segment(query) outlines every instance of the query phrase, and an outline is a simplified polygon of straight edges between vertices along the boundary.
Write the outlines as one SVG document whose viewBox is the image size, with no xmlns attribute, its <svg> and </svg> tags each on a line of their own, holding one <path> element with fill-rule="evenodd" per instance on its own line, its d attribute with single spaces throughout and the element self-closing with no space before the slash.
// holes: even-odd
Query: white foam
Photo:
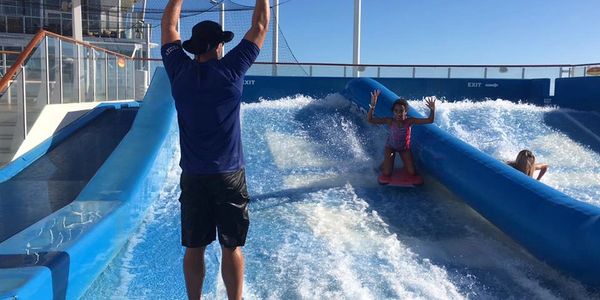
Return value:
<svg viewBox="0 0 600 300">
<path fill-rule="evenodd" d="M 389 287 L 397 298 L 459 299 L 463 298 L 448 277 L 444 269 L 431 263 L 426 259 L 422 259 L 399 241 L 395 234 L 391 234 L 387 229 L 387 225 L 376 213 L 368 211 L 368 204 L 358 197 L 350 185 L 346 185 L 343 189 L 344 199 L 340 199 L 341 204 L 332 206 L 327 205 L 328 191 L 317 192 L 312 195 L 313 199 L 323 198 L 319 201 L 300 203 L 297 208 L 298 212 L 305 215 L 307 223 L 316 237 L 322 238 L 333 250 L 329 259 L 335 262 L 326 270 L 322 270 L 341 281 L 343 289 L 343 298 L 362 299 L 382 298 L 381 291 L 372 286 L 365 286 L 365 282 L 376 283 L 382 287 Z M 377 265 L 369 265 L 369 260 L 375 257 L 377 261 Z M 304 295 L 310 298 L 316 294 Z M 368 269 L 372 273 L 363 273 Z M 373 272 L 376 268 L 377 274 Z"/>
<path fill-rule="evenodd" d="M 271 154 L 272 154 L 276 164 L 281 169 L 286 169 L 298 167 L 324 167 L 332 164 L 327 159 L 320 156 L 318 152 L 321 152 L 319 145 L 309 141 L 307 137 L 301 136 L 296 136 L 288 134 L 269 131 L 265 132 L 265 137 Z"/>
</svg>

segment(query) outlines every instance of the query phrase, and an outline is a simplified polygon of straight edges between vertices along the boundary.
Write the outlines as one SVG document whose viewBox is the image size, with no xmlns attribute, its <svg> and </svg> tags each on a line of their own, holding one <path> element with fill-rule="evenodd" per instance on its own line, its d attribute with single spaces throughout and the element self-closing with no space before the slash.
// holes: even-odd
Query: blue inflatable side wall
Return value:
<svg viewBox="0 0 600 300">
<path fill-rule="evenodd" d="M 431 124 L 413 127 L 413 152 L 418 168 L 431 175 L 460 197 L 483 216 L 541 260 L 583 281 L 594 284 L 600 284 L 600 208 L 576 200 L 525 175 L 469 145 Z M 370 92 L 377 88 L 382 91 L 375 113 L 379 116 L 389 115 L 391 104 L 398 96 L 384 86 L 372 79 L 360 78 L 349 83 L 343 93 L 347 97 L 366 110 L 370 100 Z M 409 114 L 417 114 L 411 109 Z"/>
<path fill-rule="evenodd" d="M 129 132 L 74 201 L 0 244 L 0 298 L 39 299 L 78 299 L 120 250 L 132 233 L 139 225 L 149 206 L 158 197 L 154 191 L 160 190 L 168 171 L 167 163 L 171 161 L 172 144 L 177 142 L 171 130 L 175 130 L 175 110 L 170 91 L 169 81 L 163 68 L 158 68 Z M 2 263 L 12 263 L 7 269 Z"/>
<path fill-rule="evenodd" d="M 405 98 L 412 99 L 434 95 L 452 100 L 460 100 L 467 99 L 476 100 L 501 98 L 507 100 L 520 101 L 538 104 L 543 104 L 544 99 L 548 98 L 550 79 L 473 79 L 405 78 L 377 78 L 376 80 L 384 85 L 389 86 L 398 95 Z M 321 97 L 341 91 L 352 78 L 312 77 L 280 77 L 258 76 L 246 76 L 244 87 L 243 101 L 248 102 L 258 101 L 261 97 L 269 99 L 277 99 L 296 94 L 301 94 L 314 97 Z"/>
<path fill-rule="evenodd" d="M 600 76 L 593 77 L 583 77 L 565 78 L 555 79 L 555 94 L 551 103 L 562 107 L 580 110 L 592 110 L 600 112 Z"/>
</svg>

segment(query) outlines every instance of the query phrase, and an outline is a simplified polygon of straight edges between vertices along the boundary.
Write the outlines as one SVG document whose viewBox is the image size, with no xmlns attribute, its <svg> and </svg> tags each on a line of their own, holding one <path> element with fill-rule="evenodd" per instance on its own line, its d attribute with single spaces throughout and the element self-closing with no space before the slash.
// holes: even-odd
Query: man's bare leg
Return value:
<svg viewBox="0 0 600 300">
<path fill-rule="evenodd" d="M 244 259 L 241 247 L 229 248 L 222 246 L 222 258 L 221 271 L 223 280 L 227 291 L 228 299 L 233 300 L 242 300 L 244 267 Z"/>
<path fill-rule="evenodd" d="M 188 299 L 192 300 L 197 300 L 201 298 L 203 282 L 205 275 L 205 264 L 204 260 L 205 246 L 200 248 L 186 248 L 183 265 L 187 293 Z"/>
</svg>

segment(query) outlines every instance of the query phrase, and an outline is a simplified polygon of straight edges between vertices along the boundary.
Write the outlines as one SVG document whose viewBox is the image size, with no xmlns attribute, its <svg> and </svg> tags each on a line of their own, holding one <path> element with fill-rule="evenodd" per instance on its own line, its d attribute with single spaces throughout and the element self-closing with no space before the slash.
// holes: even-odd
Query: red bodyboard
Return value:
<svg viewBox="0 0 600 300">
<path fill-rule="evenodd" d="M 396 186 L 401 187 L 412 187 L 423 184 L 423 179 L 418 175 L 409 175 L 402 168 L 400 169 L 395 169 L 391 176 L 387 176 L 379 175 L 378 180 L 379 184 L 384 185 Z"/>
</svg>

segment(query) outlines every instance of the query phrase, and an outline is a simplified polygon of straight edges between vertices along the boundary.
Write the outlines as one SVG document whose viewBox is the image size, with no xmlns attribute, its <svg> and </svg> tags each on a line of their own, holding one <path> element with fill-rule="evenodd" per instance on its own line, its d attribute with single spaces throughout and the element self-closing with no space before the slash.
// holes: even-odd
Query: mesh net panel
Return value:
<svg viewBox="0 0 600 300">
<path fill-rule="evenodd" d="M 225 49 L 226 52 L 238 44 L 250 27 L 253 13 L 253 7 L 239 4 L 232 1 L 228 0 L 214 4 L 207 0 L 198 1 L 185 1 L 182 8 L 180 30 L 182 40 L 186 40 L 190 38 L 193 26 L 199 22 L 205 20 L 210 20 L 220 23 L 220 3 L 224 3 L 225 9 L 225 30 L 234 32 L 234 38 L 232 42 L 226 44 Z M 168 1 L 166 0 L 148 0 L 146 9 L 145 22 L 150 24 L 153 28 L 152 35 L 152 43 L 158 46 L 151 50 L 151 58 L 160 58 L 160 41 L 161 31 L 160 24 L 164 9 Z M 296 63 L 298 62 L 289 46 L 280 27 L 279 32 L 279 52 L 278 54 L 279 62 Z M 262 49 L 256 62 L 273 62 L 273 22 L 269 31 Z M 252 74 L 271 74 L 272 67 L 255 65 Z M 293 73 L 300 74 L 308 74 L 305 70 L 295 65 Z M 136 4 L 135 11 L 142 12 L 142 5 L 141 1 Z M 271 20 L 274 14 L 273 11 L 271 11 Z M 288 1 L 281 1 L 281 5 Z M 285 69 L 290 69 L 290 67 L 285 67 Z"/>
</svg>

